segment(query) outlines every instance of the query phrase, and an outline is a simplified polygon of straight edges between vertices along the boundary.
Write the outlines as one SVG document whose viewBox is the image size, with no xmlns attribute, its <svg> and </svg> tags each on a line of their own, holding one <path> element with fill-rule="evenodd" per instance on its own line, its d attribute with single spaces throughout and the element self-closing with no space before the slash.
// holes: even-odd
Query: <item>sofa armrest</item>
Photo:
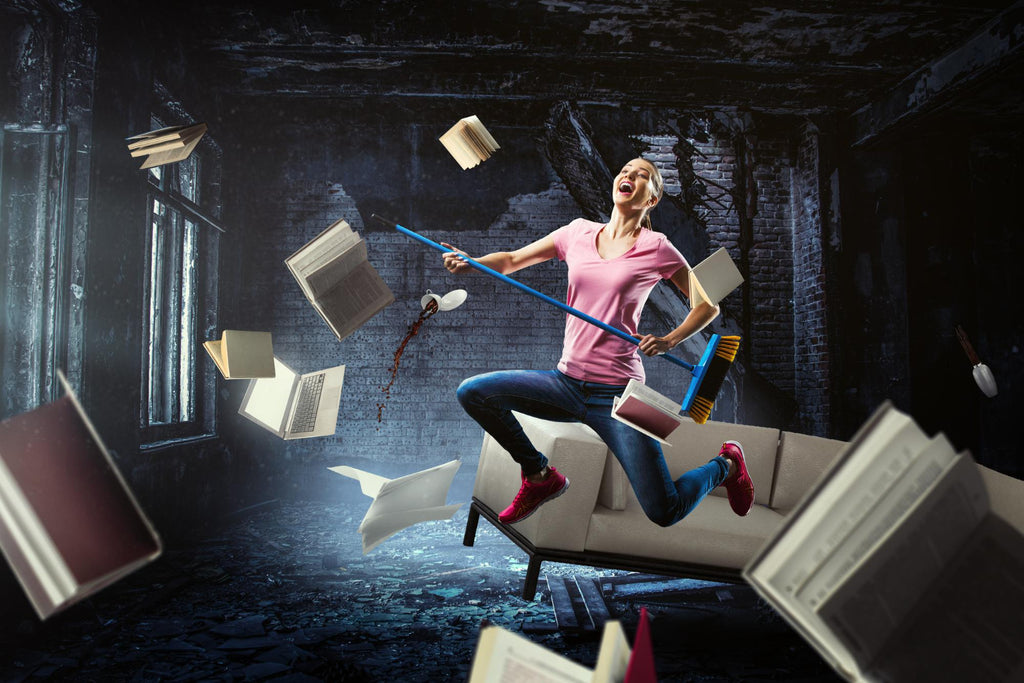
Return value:
<svg viewBox="0 0 1024 683">
<path fill-rule="evenodd" d="M 610 456 L 607 447 L 592 429 L 580 423 L 553 422 L 515 413 L 524 430 L 537 449 L 548 457 L 550 463 L 569 479 L 570 485 L 567 491 L 555 500 L 545 504 L 527 518 L 515 524 L 516 530 L 538 547 L 578 551 L 583 551 L 591 515 L 596 505 L 606 460 Z M 498 513 L 511 503 L 521 484 L 520 467 L 490 435 L 485 432 L 472 495 Z"/>
<path fill-rule="evenodd" d="M 774 478 L 775 482 L 771 497 L 771 507 L 784 514 L 792 509 L 815 483 L 848 443 L 842 441 L 785 431 L 781 435 L 777 470 Z"/>
</svg>

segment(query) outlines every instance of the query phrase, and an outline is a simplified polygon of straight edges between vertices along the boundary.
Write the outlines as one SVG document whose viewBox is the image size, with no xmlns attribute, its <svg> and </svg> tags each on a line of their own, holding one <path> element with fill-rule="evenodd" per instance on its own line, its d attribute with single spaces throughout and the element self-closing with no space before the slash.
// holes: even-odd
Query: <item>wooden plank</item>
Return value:
<svg viewBox="0 0 1024 683">
<path fill-rule="evenodd" d="M 589 624 L 584 628 L 598 630 L 602 630 L 610 616 L 600 588 L 600 579 L 574 576 L 574 581 L 580 593 Z"/>
<path fill-rule="evenodd" d="M 552 575 L 545 576 L 551 596 L 551 600 L 555 613 L 556 622 L 560 630 L 578 630 L 580 627 L 564 577 Z"/>
</svg>

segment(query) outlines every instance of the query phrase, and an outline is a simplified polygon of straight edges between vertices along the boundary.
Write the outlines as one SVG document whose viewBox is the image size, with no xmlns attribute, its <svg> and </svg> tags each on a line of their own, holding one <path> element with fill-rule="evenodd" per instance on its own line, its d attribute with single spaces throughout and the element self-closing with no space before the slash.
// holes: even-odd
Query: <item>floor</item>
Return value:
<svg viewBox="0 0 1024 683">
<path fill-rule="evenodd" d="M 450 521 L 421 523 L 398 534 L 364 556 L 357 528 L 369 501 L 354 488 L 353 500 L 337 502 L 275 501 L 240 512 L 184 547 L 168 548 L 161 559 L 95 596 L 42 623 L 34 615 L 9 573 L 0 578 L 0 599 L 6 606 L 0 619 L 0 680 L 13 682 L 44 679 L 98 681 L 465 681 L 481 623 L 499 624 L 589 667 L 596 661 L 599 633 L 559 628 L 544 575 L 597 581 L 610 618 L 621 620 L 632 639 L 641 605 L 648 608 L 659 681 L 839 681 L 806 643 L 746 586 L 677 580 L 554 563 L 545 563 L 536 601 L 519 598 L 526 556 L 483 520 L 473 548 L 462 546 L 466 506 Z"/>
</svg>

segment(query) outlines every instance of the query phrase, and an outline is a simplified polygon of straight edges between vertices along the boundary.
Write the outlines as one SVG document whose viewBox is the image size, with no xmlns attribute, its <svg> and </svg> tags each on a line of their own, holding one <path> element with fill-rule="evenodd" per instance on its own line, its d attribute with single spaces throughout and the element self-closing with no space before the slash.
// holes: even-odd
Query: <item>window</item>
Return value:
<svg viewBox="0 0 1024 683">
<path fill-rule="evenodd" d="M 202 363 L 197 355 L 203 340 L 214 338 L 218 308 L 217 285 L 218 244 L 221 228 L 210 216 L 216 206 L 205 194 L 215 194 L 216 158 L 209 148 L 212 144 L 205 139 L 186 160 L 149 169 L 146 287 L 144 299 L 144 348 L 141 422 L 145 432 L 144 441 L 153 443 L 212 434 L 216 426 L 215 401 L 215 379 L 209 363 Z M 151 130 L 165 126 L 154 117 Z"/>
</svg>

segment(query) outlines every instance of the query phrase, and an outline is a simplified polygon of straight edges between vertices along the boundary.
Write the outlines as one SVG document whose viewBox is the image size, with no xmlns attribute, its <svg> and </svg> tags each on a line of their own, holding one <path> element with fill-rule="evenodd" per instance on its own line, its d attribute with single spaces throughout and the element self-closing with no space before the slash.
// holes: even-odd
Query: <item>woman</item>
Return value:
<svg viewBox="0 0 1024 683">
<path fill-rule="evenodd" d="M 728 441 L 710 462 L 672 481 L 659 442 L 611 417 L 612 399 L 621 394 L 630 377 L 644 382 L 644 370 L 638 351 L 648 356 L 664 353 L 702 329 L 720 313 L 717 307 L 704 303 L 691 310 L 679 326 L 664 336 L 643 335 L 638 347 L 574 316 L 567 316 L 562 356 L 555 371 L 496 371 L 466 379 L 456 393 L 465 410 L 520 464 L 522 486 L 512 503 L 498 515 L 501 522 L 511 524 L 525 519 L 542 504 L 562 494 L 570 482 L 536 450 L 513 415 L 512 410 L 554 421 L 579 421 L 588 425 L 601 437 L 621 463 L 647 517 L 665 527 L 682 519 L 716 486 L 725 485 L 732 508 L 738 515 L 747 515 L 755 496 L 739 442 Z M 607 224 L 579 219 L 516 251 L 491 253 L 475 260 L 505 275 L 557 257 L 568 265 L 567 304 L 635 336 L 643 304 L 658 281 L 668 279 L 688 297 L 688 263 L 666 237 L 650 229 L 649 213 L 661 198 L 664 183 L 657 167 L 640 157 L 625 164 L 612 187 L 613 209 Z M 445 268 L 454 274 L 472 268 L 462 257 L 468 254 L 444 243 L 453 251 L 443 254 Z"/>
</svg>

